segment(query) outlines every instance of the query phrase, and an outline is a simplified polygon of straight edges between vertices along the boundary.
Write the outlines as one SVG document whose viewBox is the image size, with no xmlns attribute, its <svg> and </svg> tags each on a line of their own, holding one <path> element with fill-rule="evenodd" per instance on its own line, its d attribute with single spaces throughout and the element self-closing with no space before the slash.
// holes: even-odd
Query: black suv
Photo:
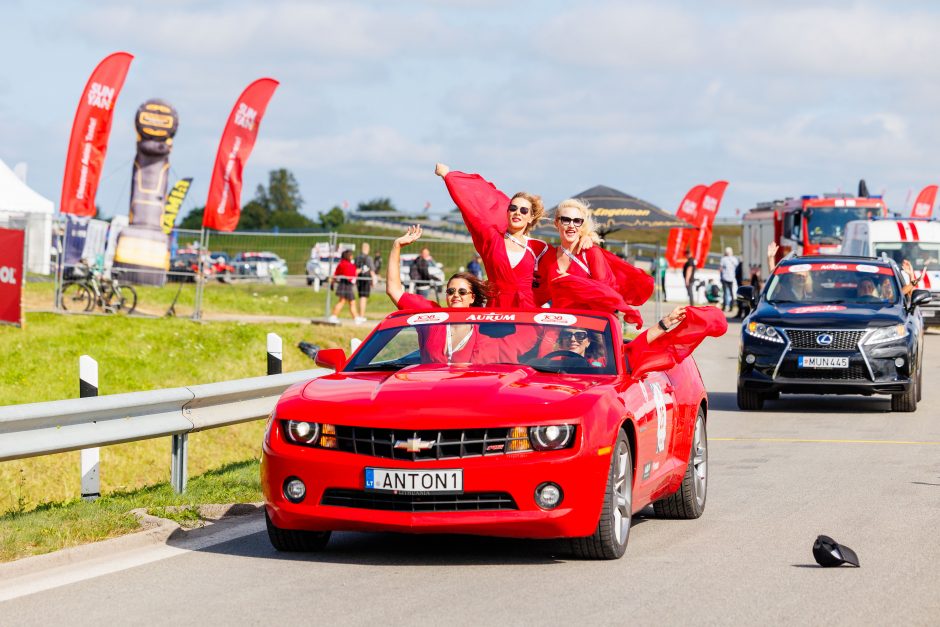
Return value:
<svg viewBox="0 0 940 627">
<path fill-rule="evenodd" d="M 739 287 L 737 296 L 751 305 L 752 312 L 742 323 L 737 392 L 738 407 L 747 410 L 761 409 L 765 399 L 777 399 L 780 393 L 845 394 L 890 394 L 892 411 L 914 411 L 920 398 L 923 336 L 923 319 L 917 307 L 931 301 L 930 291 L 916 289 L 907 296 L 902 293 L 903 277 L 894 261 L 863 257 L 829 256 L 788 257 L 776 267 L 759 296 L 748 286 Z"/>
</svg>

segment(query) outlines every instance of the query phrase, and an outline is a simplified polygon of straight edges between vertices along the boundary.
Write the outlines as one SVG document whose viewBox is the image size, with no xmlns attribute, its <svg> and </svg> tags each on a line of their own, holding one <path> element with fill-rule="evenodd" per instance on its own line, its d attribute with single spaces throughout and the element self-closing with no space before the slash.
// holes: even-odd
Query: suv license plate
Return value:
<svg viewBox="0 0 940 627">
<path fill-rule="evenodd" d="M 849 357 L 813 356 L 798 356 L 798 366 L 802 368 L 849 368 Z"/>
<path fill-rule="evenodd" d="M 446 469 L 413 471 L 409 470 L 372 468 L 366 467 L 365 472 L 365 490 L 372 491 L 405 494 L 459 494 L 463 492 L 463 482 L 462 469 Z"/>
</svg>

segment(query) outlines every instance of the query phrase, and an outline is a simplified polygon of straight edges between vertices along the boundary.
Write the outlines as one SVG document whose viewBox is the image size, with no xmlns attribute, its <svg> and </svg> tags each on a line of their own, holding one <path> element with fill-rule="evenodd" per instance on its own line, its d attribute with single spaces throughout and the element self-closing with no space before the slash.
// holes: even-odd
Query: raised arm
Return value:
<svg viewBox="0 0 940 627">
<path fill-rule="evenodd" d="M 507 210 L 510 199 L 492 184 L 476 174 L 468 174 L 457 171 L 451 171 L 448 166 L 438 163 L 435 168 L 435 173 L 443 178 L 449 193 L 460 211 L 477 249 L 481 250 L 484 232 L 491 227 L 503 233 L 508 226 Z"/>
<path fill-rule="evenodd" d="M 777 264 L 776 259 L 776 255 L 780 247 L 774 242 L 769 242 L 767 249 L 768 275 L 772 274 Z"/>
<path fill-rule="evenodd" d="M 652 342 L 684 320 L 686 315 L 685 306 L 679 306 L 660 320 L 657 324 L 650 327 L 646 332 L 646 338 L 648 342 Z"/>
<path fill-rule="evenodd" d="M 422 229 L 420 225 L 411 225 L 404 235 L 396 239 L 392 244 L 386 271 L 386 291 L 393 303 L 397 306 L 404 292 L 400 274 L 400 260 L 401 248 L 412 243 L 421 237 Z"/>
</svg>

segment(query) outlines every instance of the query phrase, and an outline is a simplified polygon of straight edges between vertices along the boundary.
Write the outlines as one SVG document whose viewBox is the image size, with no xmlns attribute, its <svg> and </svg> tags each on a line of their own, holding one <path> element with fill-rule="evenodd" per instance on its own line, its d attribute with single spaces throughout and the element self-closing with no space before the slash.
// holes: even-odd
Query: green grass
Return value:
<svg viewBox="0 0 940 627">
<path fill-rule="evenodd" d="M 110 494 L 92 502 L 77 500 L 43 505 L 30 511 L 14 510 L 0 516 L 0 561 L 7 561 L 134 532 L 139 528 L 136 517 L 128 512 L 137 508 L 145 508 L 154 515 L 173 518 L 185 527 L 199 523 L 197 508 L 200 504 L 256 502 L 262 500 L 258 464 L 255 460 L 227 465 L 190 479 L 185 495 L 176 495 L 167 482 L 151 485 L 137 490 Z"/>
</svg>

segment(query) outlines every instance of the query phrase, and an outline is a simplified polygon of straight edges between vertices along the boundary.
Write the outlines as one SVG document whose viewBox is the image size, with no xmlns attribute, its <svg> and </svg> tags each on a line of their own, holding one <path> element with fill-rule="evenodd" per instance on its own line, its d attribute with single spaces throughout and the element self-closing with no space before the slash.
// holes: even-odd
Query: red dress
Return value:
<svg viewBox="0 0 940 627">
<path fill-rule="evenodd" d="M 422 363 L 464 363 L 472 361 L 477 338 L 476 328 L 462 345 L 458 344 L 448 347 L 448 337 L 447 328 L 443 325 L 417 325 L 416 330 L 419 337 L 419 344 Z M 401 310 L 411 309 L 421 311 L 427 311 L 441 308 L 438 304 L 416 294 L 404 293 L 399 300 L 397 306 Z"/>
<path fill-rule="evenodd" d="M 492 184 L 478 175 L 452 171 L 444 178 L 448 191 L 459 209 L 472 238 L 476 250 L 482 257 L 491 292 L 488 307 L 523 308 L 535 308 L 535 299 L 533 293 L 533 275 L 539 260 L 546 252 L 548 245 L 543 241 L 529 238 L 521 261 L 513 267 L 506 251 L 506 235 L 508 227 L 507 209 L 511 200 Z"/>
<path fill-rule="evenodd" d="M 648 299 L 652 292 L 654 282 L 650 276 L 605 250 L 595 246 L 572 257 L 566 274 L 562 276 L 558 265 L 557 248 L 549 245 L 549 251 L 541 257 L 538 268 L 541 283 L 535 293 L 537 306 L 551 301 L 553 307 L 572 309 L 586 309 L 598 311 L 622 311 L 626 321 L 639 327 L 643 325 L 639 312 L 631 305 L 640 305 Z"/>
<path fill-rule="evenodd" d="M 716 337 L 723 335 L 728 327 L 726 316 L 716 307 L 705 306 L 685 308 L 686 317 L 673 329 L 648 342 L 646 330 L 623 347 L 633 377 L 639 379 L 646 373 L 652 371 L 665 371 L 679 363 L 689 356 L 707 336 Z"/>
</svg>

